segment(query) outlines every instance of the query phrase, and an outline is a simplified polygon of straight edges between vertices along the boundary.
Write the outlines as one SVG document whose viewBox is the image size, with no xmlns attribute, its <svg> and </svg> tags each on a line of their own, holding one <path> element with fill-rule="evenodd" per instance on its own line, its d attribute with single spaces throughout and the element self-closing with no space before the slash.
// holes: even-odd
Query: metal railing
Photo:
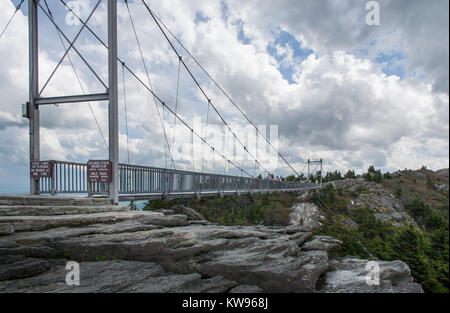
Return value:
<svg viewBox="0 0 450 313">
<path fill-rule="evenodd" d="M 86 193 L 90 195 L 100 195 L 108 193 L 108 187 L 106 183 L 88 183 L 87 176 L 87 164 L 83 163 L 60 161 L 53 161 L 50 161 L 52 165 L 52 177 L 39 179 L 39 192 L 42 194 L 62 194 L 66 193 L 75 194 L 81 194 Z"/>
<path fill-rule="evenodd" d="M 145 198 L 145 194 L 160 197 L 168 196 L 177 197 L 210 194 L 218 194 L 254 192 L 287 191 L 294 191 L 304 189 L 313 189 L 318 188 L 316 184 L 305 182 L 297 182 L 279 181 L 255 178 L 196 172 L 125 164 L 119 164 L 119 193 L 122 198 L 131 198 L 138 195 Z M 67 194 L 108 195 L 108 183 L 89 183 L 87 177 L 87 163 L 81 163 L 58 161 L 50 161 L 52 165 L 52 177 L 46 178 L 40 178 L 40 194 Z"/>
</svg>

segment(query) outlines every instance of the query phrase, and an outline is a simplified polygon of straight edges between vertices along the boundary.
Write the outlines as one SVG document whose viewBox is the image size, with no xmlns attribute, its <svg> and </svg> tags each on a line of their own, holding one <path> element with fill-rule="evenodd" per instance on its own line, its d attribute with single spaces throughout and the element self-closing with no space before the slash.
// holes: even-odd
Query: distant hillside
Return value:
<svg viewBox="0 0 450 313">
<path fill-rule="evenodd" d="M 449 240 L 449 188 L 448 169 L 434 172 L 423 168 L 419 170 L 406 170 L 384 175 L 372 168 L 360 179 L 342 179 L 326 183 L 323 189 L 311 195 L 307 201 L 316 203 L 328 220 L 313 232 L 317 234 L 328 235 L 343 241 L 342 245 L 334 250 L 334 257 L 341 257 L 351 255 L 366 258 L 376 258 L 382 260 L 401 260 L 408 264 L 415 280 L 421 284 L 426 292 L 448 292 L 449 264 L 448 244 Z"/>
<path fill-rule="evenodd" d="M 445 169 L 437 170 L 435 173 L 439 175 L 444 176 L 448 178 L 449 176 L 449 169 L 447 168 Z"/>
<path fill-rule="evenodd" d="M 424 218 L 424 206 L 428 207 L 432 212 L 445 218 L 448 223 L 449 215 L 449 169 L 442 169 L 435 172 L 423 168 L 418 170 L 405 170 L 396 172 L 390 175 L 390 179 L 384 179 L 382 183 L 384 187 L 392 191 L 395 196 L 404 202 L 407 209 L 420 222 L 426 222 L 421 220 Z"/>
</svg>

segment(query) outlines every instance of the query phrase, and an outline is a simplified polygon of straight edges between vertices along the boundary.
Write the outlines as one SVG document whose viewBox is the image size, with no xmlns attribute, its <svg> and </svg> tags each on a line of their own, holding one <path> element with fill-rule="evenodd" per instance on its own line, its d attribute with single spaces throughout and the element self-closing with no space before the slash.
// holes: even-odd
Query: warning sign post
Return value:
<svg viewBox="0 0 450 313">
<path fill-rule="evenodd" d="M 50 161 L 31 161 L 30 170 L 30 175 L 32 178 L 36 180 L 42 178 L 48 178 L 52 177 L 52 162 Z"/>
<path fill-rule="evenodd" d="M 87 165 L 88 165 L 87 170 L 88 182 L 91 183 L 107 183 L 112 182 L 112 165 L 110 161 L 108 160 L 90 160 Z"/>
</svg>

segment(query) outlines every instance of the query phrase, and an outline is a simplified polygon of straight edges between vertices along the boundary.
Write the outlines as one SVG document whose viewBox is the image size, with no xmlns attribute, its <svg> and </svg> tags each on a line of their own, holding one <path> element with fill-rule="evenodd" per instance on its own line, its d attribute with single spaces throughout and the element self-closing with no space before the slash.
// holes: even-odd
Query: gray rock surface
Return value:
<svg viewBox="0 0 450 313">
<path fill-rule="evenodd" d="M 292 211 L 289 216 L 289 225 L 303 225 L 306 229 L 311 230 L 322 225 L 321 221 L 325 220 L 325 216 L 320 212 L 318 206 L 312 203 L 298 203 L 292 206 Z"/>
<path fill-rule="evenodd" d="M 78 197 L 74 198 L 66 197 L 51 196 L 47 196 L 13 195 L 5 195 L 1 194 L 0 197 L 0 205 L 25 206 L 101 206 L 110 205 L 111 201 L 107 198 L 86 198 Z"/>
<path fill-rule="evenodd" d="M 0 223 L 0 235 L 6 235 L 14 233 L 14 225 L 11 223 Z"/>
<path fill-rule="evenodd" d="M 369 260 L 363 260 L 351 257 L 344 258 L 331 261 L 330 266 L 334 269 L 325 274 L 326 283 L 321 291 L 331 293 L 423 293 L 422 287 L 413 281 L 409 268 L 404 262 L 398 261 L 393 261 L 389 262 L 383 261 L 377 261 L 379 268 L 379 280 L 378 284 L 373 284 L 377 281 L 371 274 L 376 268 L 370 264 L 368 265 Z"/>
<path fill-rule="evenodd" d="M 84 293 L 99 292 L 104 293 L 109 292 L 140 293 L 149 292 L 153 293 L 172 292 L 224 292 L 238 284 L 220 277 L 215 277 L 207 279 L 202 279 L 200 275 L 195 273 L 191 274 L 180 274 L 168 273 L 160 266 L 152 262 L 115 261 L 95 262 L 80 262 L 80 286 L 68 286 L 66 283 L 66 275 L 70 272 L 65 267 L 65 262 L 60 261 L 56 261 L 50 270 L 35 276 L 19 280 L 12 280 L 0 282 L 0 292 L 57 292 Z"/>
<path fill-rule="evenodd" d="M 350 192 L 356 192 L 358 195 L 356 199 L 347 204 L 347 211 L 357 210 L 362 208 L 366 208 L 370 210 L 378 220 L 389 223 L 395 226 L 404 226 L 410 224 L 417 226 L 416 222 L 414 220 L 406 211 L 402 202 L 379 184 L 372 182 L 368 182 L 362 179 L 346 179 L 348 180 L 334 181 L 331 183 L 337 188 L 347 189 Z"/>
<path fill-rule="evenodd" d="M 434 172 L 436 173 L 443 176 L 449 177 L 449 169 L 447 168 L 443 169 L 441 169 Z"/>
<path fill-rule="evenodd" d="M 201 214 L 197 212 L 193 209 L 182 205 L 180 205 L 176 207 L 175 210 L 177 213 L 186 215 L 188 218 L 188 220 L 205 220 L 205 219 Z"/>
<path fill-rule="evenodd" d="M 186 225 L 187 215 L 173 215 L 169 218 L 161 213 L 151 212 L 127 211 L 129 212 L 109 212 L 85 214 L 57 215 L 45 216 L 0 216 L 0 225 L 2 228 L 13 227 L 14 232 L 27 231 L 37 231 L 64 226 L 69 227 L 78 227 L 101 223 L 112 223 L 134 219 L 140 219 L 144 221 L 144 223 L 164 226 L 168 227 Z"/>
<path fill-rule="evenodd" d="M 305 243 L 302 247 L 303 250 L 313 250 L 328 251 L 342 244 L 342 241 L 336 239 L 332 237 L 326 236 L 314 236 L 312 240 Z"/>
<path fill-rule="evenodd" d="M 50 269 L 50 263 L 43 259 L 25 258 L 22 256 L 0 256 L 0 281 L 15 279 L 23 278 L 37 275 Z"/>
<path fill-rule="evenodd" d="M 229 289 L 229 293 L 259 293 L 263 291 L 262 289 L 257 286 L 247 285 L 240 285 L 236 287 L 235 287 L 230 290 Z"/>
<path fill-rule="evenodd" d="M 439 191 L 449 192 L 449 185 L 447 184 L 434 184 L 434 187 Z"/>
<path fill-rule="evenodd" d="M 22 205 L 18 206 L 14 205 L 0 205 L 0 216 L 46 216 L 57 215 L 80 214 L 86 214 L 108 212 L 121 212 L 128 211 L 130 207 L 122 206 L 105 205 L 99 206 L 76 206 L 72 205 L 68 206 L 40 206 Z"/>
<path fill-rule="evenodd" d="M 302 227 L 293 228 L 256 226 L 252 227 L 231 227 L 212 225 L 191 225 L 166 227 L 169 225 L 178 225 L 181 219 L 179 215 L 171 215 L 162 217 L 151 212 L 127 215 L 130 228 L 124 228 L 125 221 L 121 219 L 114 224 L 93 224 L 82 227 L 61 227 L 42 231 L 22 232 L 0 237 L 0 249 L 5 254 L 22 254 L 26 256 L 35 256 L 46 249 L 54 257 L 64 257 L 83 262 L 91 262 L 100 258 L 108 260 L 115 259 L 145 262 L 155 262 L 169 272 L 183 275 L 195 273 L 206 277 L 222 277 L 226 280 L 235 281 L 237 285 L 255 285 L 265 291 L 312 292 L 319 276 L 328 268 L 328 257 L 326 253 L 314 253 L 322 251 L 302 251 L 297 243 L 305 240 L 308 234 Z"/>
<path fill-rule="evenodd" d="M 308 191 L 303 191 L 302 193 L 301 191 L 297 198 L 301 201 L 304 201 L 312 194 Z"/>
<path fill-rule="evenodd" d="M 310 227 L 303 225 L 290 225 L 285 227 L 263 226 L 221 226 L 210 224 L 202 220 L 189 220 L 188 215 L 134 211 L 42 216 L 0 216 L 0 225 L 13 224 L 16 229 L 14 233 L 6 232 L 0 236 L 0 274 L 3 280 L 0 284 L 0 292 L 315 292 L 319 278 L 331 268 L 327 251 L 342 243 L 332 237 L 318 236 L 310 239 Z M 81 286 L 73 287 L 65 285 L 66 270 L 65 265 L 68 260 L 80 262 Z M 401 274 L 405 281 L 412 278 L 406 269 Z M 395 292 L 398 285 L 392 284 L 391 292 Z M 405 290 L 403 284 L 399 290 Z"/>
</svg>

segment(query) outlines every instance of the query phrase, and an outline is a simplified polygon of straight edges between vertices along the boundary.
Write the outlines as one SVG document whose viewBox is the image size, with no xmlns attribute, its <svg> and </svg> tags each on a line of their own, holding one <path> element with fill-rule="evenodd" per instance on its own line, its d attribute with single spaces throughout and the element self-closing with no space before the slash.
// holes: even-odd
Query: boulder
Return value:
<svg viewBox="0 0 450 313">
<path fill-rule="evenodd" d="M 330 266 L 334 269 L 325 274 L 325 285 L 321 290 L 322 292 L 333 293 L 423 293 L 422 287 L 413 281 L 409 268 L 403 261 L 376 261 L 370 264 L 368 260 L 363 260 L 352 257 L 346 257 L 331 261 Z"/>
<path fill-rule="evenodd" d="M 317 205 L 310 203 L 297 203 L 292 207 L 292 211 L 289 216 L 289 225 L 303 225 L 306 229 L 311 230 L 322 225 L 321 221 L 325 220 L 324 214 L 321 214 L 320 210 Z"/>
<path fill-rule="evenodd" d="M 205 220 L 205 219 L 201 214 L 197 212 L 193 209 L 182 205 L 180 205 L 175 208 L 175 209 L 179 214 L 183 214 L 186 215 L 188 220 Z"/>
<path fill-rule="evenodd" d="M 342 241 L 336 239 L 328 236 L 314 236 L 312 240 L 307 242 L 303 244 L 302 249 L 308 251 L 313 250 L 328 251 L 342 244 Z"/>
</svg>

